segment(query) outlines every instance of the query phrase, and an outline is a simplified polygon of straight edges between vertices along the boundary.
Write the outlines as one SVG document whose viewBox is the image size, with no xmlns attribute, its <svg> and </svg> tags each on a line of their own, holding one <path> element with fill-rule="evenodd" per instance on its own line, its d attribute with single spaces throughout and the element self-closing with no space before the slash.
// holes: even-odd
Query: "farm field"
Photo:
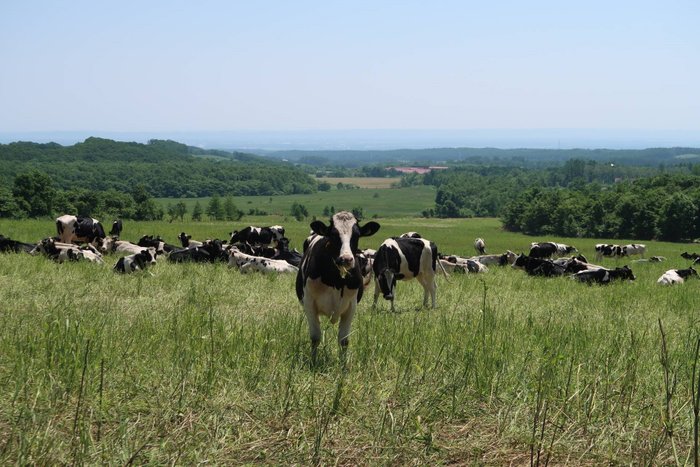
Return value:
<svg viewBox="0 0 700 467">
<path fill-rule="evenodd" d="M 392 187 L 392 184 L 397 183 L 401 180 L 401 177 L 390 177 L 392 178 L 384 177 L 321 177 L 316 180 L 327 182 L 334 186 L 338 183 L 342 183 L 355 185 L 363 189 L 388 189 Z"/>
<path fill-rule="evenodd" d="M 123 276 L 112 273 L 113 257 L 105 267 L 84 263 L 53 264 L 44 258 L 10 254 L 0 256 L 0 464 L 132 463 L 211 464 L 546 464 L 693 464 L 693 383 L 700 329 L 700 280 L 665 289 L 654 283 L 664 270 L 688 266 L 679 253 L 700 250 L 698 245 L 646 242 L 650 254 L 668 257 L 664 263 L 634 263 L 604 259 L 603 266 L 630 264 L 638 280 L 601 287 L 578 284 L 567 278 L 531 278 L 522 271 L 493 267 L 484 275 L 454 275 L 438 278 L 438 309 L 418 310 L 423 291 L 417 283 L 398 283 L 395 314 L 383 300 L 372 309 L 372 285 L 358 306 L 347 362 L 340 362 L 336 340 L 337 327 L 324 320 L 319 365 L 310 368 L 307 326 L 294 293 L 294 276 L 243 275 L 225 265 L 158 264 L 148 273 Z M 376 248 L 384 238 L 412 230 L 421 232 L 444 252 L 471 256 L 474 237 L 484 237 L 488 252 L 525 251 L 532 240 L 552 240 L 573 244 L 594 263 L 594 239 L 534 238 L 502 231 L 498 219 L 433 219 L 396 217 L 376 219 L 383 226 L 375 236 L 361 239 L 361 248 Z M 293 247 L 300 248 L 310 224 L 272 215 L 263 217 L 246 216 L 241 222 L 125 222 L 123 238 L 134 241 L 144 234 L 159 234 L 172 243 L 182 230 L 197 238 L 226 238 L 230 231 L 249 225 L 284 224 Z M 55 233 L 52 220 L 0 221 L 0 233 L 18 240 L 35 241 Z"/>
<path fill-rule="evenodd" d="M 350 210 L 356 207 L 362 207 L 366 219 L 376 215 L 382 217 L 408 217 L 419 216 L 423 210 L 434 207 L 435 203 L 435 188 L 431 186 L 415 186 L 407 188 L 388 189 L 384 188 L 344 190 L 334 190 L 309 194 L 271 196 L 239 196 L 233 198 L 238 208 L 246 213 L 251 209 L 258 209 L 266 212 L 271 215 L 288 216 L 293 203 L 297 202 L 307 207 L 310 216 L 321 217 L 325 206 L 333 206 L 337 212 L 344 209 Z M 205 210 L 210 198 L 184 198 L 180 199 L 160 198 L 156 200 L 165 208 L 168 204 L 182 201 L 186 203 L 188 211 L 185 218 L 189 219 L 197 199 Z M 356 180 L 350 178 L 342 180 Z"/>
</svg>

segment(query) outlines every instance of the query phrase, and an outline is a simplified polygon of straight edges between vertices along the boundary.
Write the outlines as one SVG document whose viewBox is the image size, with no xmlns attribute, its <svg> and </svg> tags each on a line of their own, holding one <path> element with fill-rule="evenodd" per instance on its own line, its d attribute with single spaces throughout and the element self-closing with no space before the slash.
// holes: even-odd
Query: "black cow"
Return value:
<svg viewBox="0 0 700 467">
<path fill-rule="evenodd" d="M 685 252 L 680 254 L 680 256 L 684 258 L 684 259 L 696 261 L 699 257 L 700 259 L 700 254 L 696 253 L 691 253 Z"/>
<path fill-rule="evenodd" d="M 275 249 L 275 253 L 272 257 L 272 259 L 283 260 L 292 265 L 298 267 L 301 265 L 302 255 L 296 249 L 292 250 L 289 249 L 289 239 L 283 236 L 277 243 L 277 248 Z"/>
<path fill-rule="evenodd" d="M 13 253 L 27 252 L 27 253 L 33 250 L 36 245 L 13 240 L 0 234 L 0 252 L 2 253 L 15 252 Z"/>
<path fill-rule="evenodd" d="M 246 242 L 254 246 L 261 245 L 267 245 L 284 237 L 285 231 L 284 227 L 277 225 L 273 226 L 265 227 L 248 226 L 240 231 L 235 231 L 231 233 L 230 243 Z"/>
<path fill-rule="evenodd" d="M 109 233 L 109 235 L 115 237 L 119 237 L 123 229 L 123 224 L 121 219 L 118 219 L 113 221 L 111 229 Z"/>
<path fill-rule="evenodd" d="M 181 232 L 178 237 L 178 238 L 181 242 L 183 248 L 196 247 L 202 246 L 203 242 L 198 241 L 194 240 L 191 239 L 191 235 L 186 234 L 185 232 Z"/>
<path fill-rule="evenodd" d="M 333 215 L 328 226 L 319 220 L 311 223 L 311 230 L 319 236 L 310 245 L 303 255 L 302 262 L 296 277 L 296 294 L 304 309 L 309 329 L 312 353 L 312 361 L 316 361 L 316 354 L 322 335 L 319 317 L 323 315 L 328 316 L 333 324 L 339 321 L 338 342 L 343 349 L 348 347 L 351 324 L 357 304 L 362 298 L 364 286 L 359 262 L 357 258 L 359 238 L 374 235 L 381 226 L 374 221 L 360 226 L 352 213 L 344 210 Z"/>
<path fill-rule="evenodd" d="M 579 281 L 589 283 L 608 284 L 614 280 L 635 280 L 635 276 L 633 274 L 631 269 L 627 266 L 623 266 L 622 268 L 609 269 L 603 268 L 581 271 L 572 275 L 572 278 Z"/>
<path fill-rule="evenodd" d="M 159 236 L 154 237 L 153 235 L 143 235 L 137 243 L 138 246 L 145 247 L 152 247 L 156 249 L 157 254 L 168 254 L 180 248 L 175 245 L 169 244 L 163 241 L 161 237 Z"/>
<path fill-rule="evenodd" d="M 173 250 L 168 256 L 168 261 L 177 263 L 186 262 L 207 262 L 211 263 L 228 261 L 229 258 L 227 253 L 224 249 L 221 240 L 216 239 L 203 242 L 201 246 L 191 246 L 187 248 Z"/>
<path fill-rule="evenodd" d="M 566 271 L 566 266 L 558 264 L 549 259 L 540 258 L 528 256 L 529 255 L 520 254 L 511 266 L 517 269 L 523 269 L 529 275 L 551 277 L 564 275 Z"/>
<path fill-rule="evenodd" d="M 106 236 L 103 226 L 97 219 L 86 217 L 78 217 L 71 215 L 63 215 L 56 219 L 57 234 L 61 243 L 71 243 L 75 241 L 88 243 L 101 242 Z"/>
<path fill-rule="evenodd" d="M 150 265 L 155 263 L 155 258 L 154 251 L 151 247 L 138 253 L 119 258 L 119 259 L 113 268 L 115 272 L 124 273 L 131 273 L 140 270 L 145 270 Z"/>
<path fill-rule="evenodd" d="M 533 242 L 528 256 L 535 258 L 550 258 L 556 256 L 562 256 L 577 252 L 575 247 L 563 244 L 552 242 Z"/>
<path fill-rule="evenodd" d="M 397 280 L 404 280 L 417 279 L 424 289 L 424 297 L 423 306 L 428 307 L 428 296 L 430 295 L 433 309 L 436 305 L 436 291 L 437 287 L 435 277 L 436 267 L 438 259 L 438 250 L 436 244 L 426 239 L 406 238 L 393 237 L 384 241 L 375 254 L 373 265 L 373 270 L 375 278 L 374 306 L 381 291 L 384 298 L 390 301 L 392 311 L 394 311 L 395 288 Z"/>
</svg>

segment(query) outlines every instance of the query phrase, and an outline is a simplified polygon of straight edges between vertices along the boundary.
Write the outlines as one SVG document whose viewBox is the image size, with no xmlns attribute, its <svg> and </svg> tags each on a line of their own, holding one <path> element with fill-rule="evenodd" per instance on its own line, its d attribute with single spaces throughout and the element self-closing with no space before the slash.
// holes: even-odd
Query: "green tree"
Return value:
<svg viewBox="0 0 700 467">
<path fill-rule="evenodd" d="M 34 170 L 27 173 L 16 176 L 14 182 L 12 193 L 18 207 L 30 217 L 48 216 L 53 214 L 53 207 L 52 203 L 56 192 L 52 185 L 52 180 L 47 174 Z"/>
<path fill-rule="evenodd" d="M 308 212 L 307 208 L 303 205 L 295 201 L 291 207 L 291 214 L 297 221 L 301 221 L 307 217 L 308 217 Z"/>
<path fill-rule="evenodd" d="M 164 212 L 162 208 L 157 205 L 150 195 L 144 184 L 137 184 L 132 192 L 132 196 L 136 205 L 134 216 L 134 220 L 159 220 L 163 218 Z"/>
<path fill-rule="evenodd" d="M 321 191 L 326 192 L 331 190 L 331 184 L 325 181 L 324 182 L 320 182 L 318 185 L 318 190 Z"/>
<path fill-rule="evenodd" d="M 10 190 L 4 187 L 0 187 L 0 218 L 13 218 L 22 217 L 22 212 L 19 207 L 17 203 Z"/>
<path fill-rule="evenodd" d="M 658 223 L 660 240 L 669 241 L 678 241 L 691 238 L 695 225 L 697 208 L 689 196 L 679 192 L 670 196 L 663 204 L 661 210 Z"/>
<path fill-rule="evenodd" d="M 196 201 L 195 205 L 192 212 L 192 221 L 198 222 L 201 221 L 202 216 L 203 212 L 201 205 L 199 201 Z"/>
<path fill-rule="evenodd" d="M 225 220 L 225 213 L 224 208 L 218 195 L 214 194 L 211 198 L 206 209 L 206 213 L 210 219 L 215 220 Z"/>
<path fill-rule="evenodd" d="M 243 211 L 239 210 L 231 196 L 227 196 L 224 201 L 224 211 L 226 220 L 231 221 L 238 221 L 243 217 L 244 213 Z"/>
</svg>

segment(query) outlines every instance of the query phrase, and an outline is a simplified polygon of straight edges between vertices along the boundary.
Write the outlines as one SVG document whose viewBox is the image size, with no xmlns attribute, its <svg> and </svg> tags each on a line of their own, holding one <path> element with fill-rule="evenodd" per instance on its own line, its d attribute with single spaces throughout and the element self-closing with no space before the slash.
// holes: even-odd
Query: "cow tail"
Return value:
<svg viewBox="0 0 700 467">
<path fill-rule="evenodd" d="M 64 228 L 63 223 L 59 221 L 56 221 L 57 234 L 60 238 L 62 236 Z"/>
<path fill-rule="evenodd" d="M 433 268 L 435 271 L 435 264 L 437 263 L 442 271 L 444 275 L 446 280 L 449 282 L 449 275 L 440 261 L 437 246 L 432 241 L 430 245 L 431 248 L 433 264 Z"/>
</svg>

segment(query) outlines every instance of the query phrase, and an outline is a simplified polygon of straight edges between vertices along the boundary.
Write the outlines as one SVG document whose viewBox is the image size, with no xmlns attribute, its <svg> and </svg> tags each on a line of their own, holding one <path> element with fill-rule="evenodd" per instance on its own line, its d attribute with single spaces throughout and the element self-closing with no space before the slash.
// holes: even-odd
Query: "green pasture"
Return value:
<svg viewBox="0 0 700 467">
<path fill-rule="evenodd" d="M 340 358 L 336 339 L 337 327 L 323 320 L 325 334 L 317 367 L 310 366 L 307 327 L 294 293 L 294 276 L 243 275 L 227 266 L 159 263 L 149 272 L 123 276 L 111 272 L 112 256 L 105 267 L 84 263 L 55 264 L 39 256 L 0 254 L 0 464 L 351 464 L 432 465 L 455 464 L 523 465 L 694 464 L 693 406 L 700 321 L 700 280 L 665 289 L 654 283 L 664 270 L 688 266 L 679 253 L 700 250 L 696 245 L 647 242 L 649 255 L 667 256 L 665 263 L 635 263 L 603 259 L 603 265 L 630 264 L 638 280 L 603 287 L 578 284 L 567 278 L 533 278 L 510 268 L 492 267 L 487 274 L 438 277 L 438 309 L 421 310 L 422 290 L 416 283 L 399 283 L 395 314 L 383 300 L 372 309 L 373 287 L 366 291 L 355 316 L 347 361 Z M 592 261 L 595 239 L 537 239 L 502 231 L 497 219 L 444 220 L 395 217 L 377 219 L 383 225 L 376 236 L 363 239 L 360 246 L 376 248 L 385 237 L 413 230 L 435 241 L 443 252 L 471 255 L 473 238 L 484 237 L 489 252 L 524 251 L 533 240 L 557 240 L 574 245 Z M 183 230 L 198 238 L 223 238 L 236 227 L 282 223 L 297 249 L 308 232 L 308 223 L 269 215 L 240 222 L 125 223 L 123 237 L 132 241 L 144 234 L 159 234 L 171 242 Z M 31 242 L 53 234 L 53 220 L 0 221 L 0 234 Z"/>
<path fill-rule="evenodd" d="M 310 216 L 322 217 L 325 206 L 333 206 L 336 211 L 351 210 L 356 207 L 362 207 L 365 218 L 376 216 L 383 217 L 397 217 L 420 216 L 423 210 L 434 207 L 435 201 L 435 188 L 431 186 L 417 186 L 413 187 L 390 189 L 382 188 L 370 189 L 336 190 L 307 194 L 272 196 L 240 196 L 232 198 L 239 209 L 246 213 L 253 209 L 264 211 L 271 215 L 282 216 L 289 216 L 291 207 L 294 202 L 300 203 L 306 207 Z M 165 208 L 170 203 L 185 201 L 188 211 L 184 219 L 189 219 L 197 200 L 205 211 L 210 198 L 186 198 L 178 199 L 160 198 L 156 200 Z"/>
</svg>

